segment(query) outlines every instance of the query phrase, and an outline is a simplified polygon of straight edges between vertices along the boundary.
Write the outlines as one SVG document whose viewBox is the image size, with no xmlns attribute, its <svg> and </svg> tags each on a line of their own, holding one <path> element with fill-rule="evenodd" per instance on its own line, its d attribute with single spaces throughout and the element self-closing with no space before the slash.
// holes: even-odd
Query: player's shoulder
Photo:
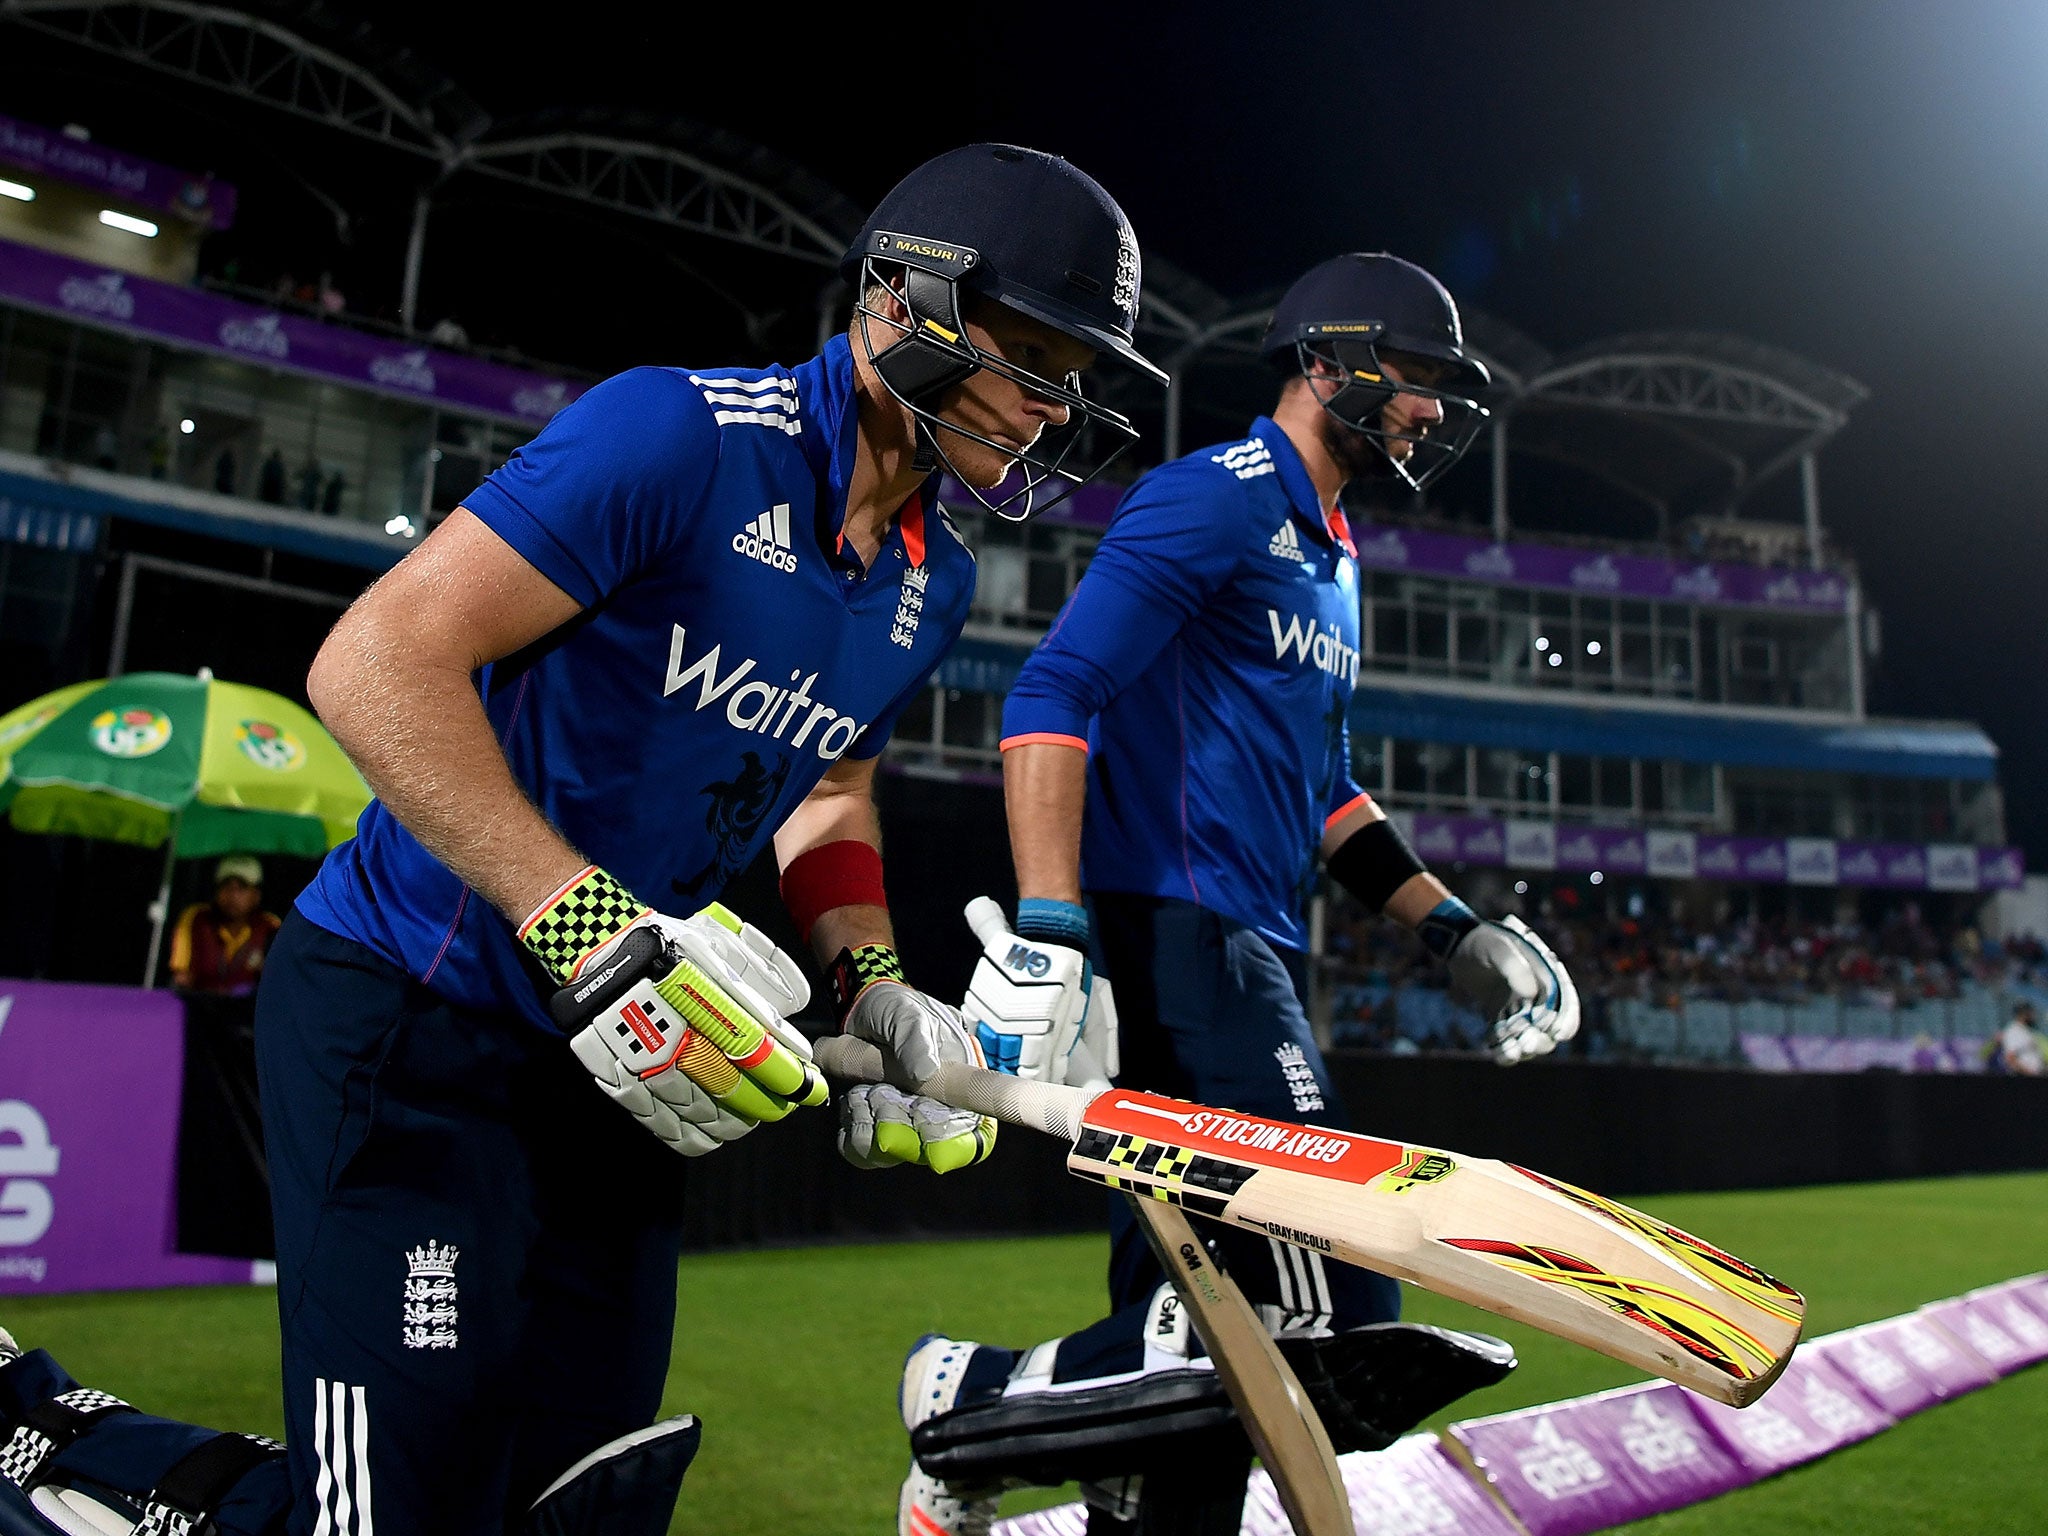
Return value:
<svg viewBox="0 0 2048 1536">
<path fill-rule="evenodd" d="M 695 391 L 715 427 L 722 432 L 765 432 L 793 438 L 801 434 L 806 403 L 799 373 L 779 365 L 760 368 L 721 368 L 674 370 Z"/>
<path fill-rule="evenodd" d="M 1203 447 L 1151 470 L 1128 490 L 1116 516 L 1171 521 L 1184 527 L 1204 526 L 1219 536 L 1249 528 L 1265 491 L 1274 484 L 1272 457 L 1262 440 L 1256 436 Z"/>
</svg>

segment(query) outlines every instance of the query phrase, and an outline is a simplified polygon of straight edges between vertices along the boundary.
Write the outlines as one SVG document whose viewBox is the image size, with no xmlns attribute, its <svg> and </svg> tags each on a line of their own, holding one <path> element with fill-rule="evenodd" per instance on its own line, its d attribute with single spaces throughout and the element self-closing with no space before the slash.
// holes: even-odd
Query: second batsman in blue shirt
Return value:
<svg viewBox="0 0 2048 1536">
<path fill-rule="evenodd" d="M 1347 1125 L 1303 1009 L 1308 902 L 1323 867 L 1367 905 L 1413 927 L 1492 1020 L 1492 1046 L 1504 1062 L 1549 1049 L 1577 1028 L 1577 998 L 1562 965 L 1519 921 L 1483 922 L 1432 876 L 1350 772 L 1346 718 L 1359 670 L 1359 571 L 1339 495 L 1353 479 L 1388 477 L 1418 491 L 1458 459 L 1486 415 L 1471 398 L 1488 378 L 1467 352 L 1452 297 L 1424 270 L 1386 254 L 1347 254 L 1312 269 L 1281 300 L 1262 348 L 1286 381 L 1275 409 L 1239 440 L 1202 449 L 1150 472 L 1127 493 L 1066 609 L 1024 668 L 1004 711 L 1005 789 L 1020 901 L 1013 930 L 989 902 L 969 910 L 985 946 L 964 1009 L 992 1061 L 1018 1073 L 1071 1082 L 1108 1074 L 1121 1084 L 1289 1121 Z M 1001 1382 L 1001 1414 L 1014 1421 L 1038 1392 L 1037 1445 L 1059 1441 L 1080 1402 L 1095 1414 L 1072 1448 L 1100 1468 L 1110 1441 L 1135 1465 L 1168 1424 L 1169 1379 L 1198 1349 L 1127 1206 L 1112 1212 L 1111 1318 L 1023 1355 L 949 1339 L 930 1340 L 906 1367 L 904 1402 L 927 1400 L 926 1379 L 962 1380 L 953 1418 L 919 1432 L 964 1447 L 990 1384 Z M 1226 1266 L 1278 1335 L 1330 1344 L 1312 1380 L 1345 1383 L 1317 1400 L 1335 1435 L 1365 1419 L 1396 1433 L 1503 1369 L 1495 1342 L 1384 1328 L 1400 1311 L 1393 1281 L 1239 1229 L 1209 1229 Z M 1250 1452 L 1174 1457 L 1175 1476 L 1147 1480 L 1142 1511 L 1097 1504 L 1101 1529 L 1236 1530 Z M 993 1506 L 925 1488 L 928 1527 L 970 1530 Z M 1115 981 L 1114 1030 L 1108 1024 L 1097 968 Z"/>
</svg>

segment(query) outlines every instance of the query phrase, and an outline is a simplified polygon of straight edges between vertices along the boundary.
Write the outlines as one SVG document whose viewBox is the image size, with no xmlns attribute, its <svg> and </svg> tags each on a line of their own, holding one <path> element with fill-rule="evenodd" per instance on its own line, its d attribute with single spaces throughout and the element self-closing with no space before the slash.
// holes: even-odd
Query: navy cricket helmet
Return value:
<svg viewBox="0 0 2048 1536">
<path fill-rule="evenodd" d="M 886 387 L 918 419 L 921 459 L 934 465 L 945 457 L 936 433 L 939 425 L 1012 456 L 1022 471 L 987 494 L 955 475 L 988 509 L 1014 521 L 1043 510 L 1093 477 L 1138 437 L 1128 417 L 1082 395 L 1079 375 L 1054 381 L 976 347 L 963 322 L 959 294 L 971 292 L 1025 314 L 1101 353 L 1111 354 L 1163 386 L 1167 375 L 1137 350 L 1134 340 L 1142 273 L 1137 241 L 1119 205 L 1096 182 L 1058 156 L 1016 146 L 984 143 L 949 151 L 915 169 L 882 199 L 840 266 L 854 286 L 866 353 Z M 939 418 L 936 408 L 944 392 L 983 368 L 999 372 L 1034 396 L 1067 407 L 1069 420 L 1020 452 Z M 909 312 L 908 322 L 872 307 L 877 285 L 895 294 Z M 1073 461 L 1084 438 L 1097 439 L 1090 466 Z M 899 333 L 879 349 L 872 335 L 876 324 Z"/>
<path fill-rule="evenodd" d="M 1321 403 L 1340 423 L 1371 438 L 1385 455 L 1393 474 L 1418 491 L 1449 469 L 1468 448 L 1489 415 L 1472 397 L 1492 382 L 1484 362 L 1466 353 L 1457 305 L 1442 284 L 1423 268 L 1387 253 L 1347 253 L 1322 262 L 1296 281 L 1280 299 L 1259 350 L 1283 373 L 1342 382 Z M 1398 393 L 1435 403 L 1442 420 L 1406 431 L 1387 431 L 1382 412 Z M 1382 354 L 1393 354 L 1396 368 L 1419 377 L 1391 378 L 1381 364 Z M 1403 359 L 1421 359 L 1426 366 L 1402 368 Z"/>
</svg>

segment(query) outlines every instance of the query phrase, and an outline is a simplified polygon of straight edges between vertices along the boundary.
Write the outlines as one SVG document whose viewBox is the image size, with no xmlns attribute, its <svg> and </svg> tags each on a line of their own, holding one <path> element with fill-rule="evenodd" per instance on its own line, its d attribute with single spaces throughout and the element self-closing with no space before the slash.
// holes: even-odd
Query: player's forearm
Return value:
<svg viewBox="0 0 2048 1536">
<path fill-rule="evenodd" d="M 1081 903 L 1080 850 L 1086 790 L 1086 753 L 1079 748 L 1056 743 L 1034 742 L 1014 746 L 1003 755 L 1006 808 L 1019 897 Z"/>
<path fill-rule="evenodd" d="M 515 924 L 522 920 L 587 863 L 526 797 L 511 774 L 468 671 L 418 652 L 385 622 L 344 618 L 317 658 L 307 688 L 315 709 L 380 801 L 429 852 Z"/>
<path fill-rule="evenodd" d="M 1380 909 L 1385 915 L 1411 929 L 1416 928 L 1431 911 L 1452 894 L 1434 874 L 1422 871 L 1410 875 L 1397 886 Z M 1385 813 L 1371 798 L 1362 796 L 1359 802 L 1326 828 L 1322 843 L 1322 853 L 1326 863 L 1347 842 L 1374 823 L 1386 821 Z"/>
<path fill-rule="evenodd" d="M 866 778 L 840 784 L 829 778 L 816 787 L 778 829 L 773 840 L 780 869 L 786 870 L 806 853 L 840 842 L 861 842 L 879 853 L 881 842 L 879 819 L 872 797 L 871 783 Z M 841 951 L 872 943 L 894 944 L 893 930 L 886 906 L 867 902 L 853 902 L 825 908 L 813 919 L 807 941 L 819 962 L 828 965 Z"/>
</svg>

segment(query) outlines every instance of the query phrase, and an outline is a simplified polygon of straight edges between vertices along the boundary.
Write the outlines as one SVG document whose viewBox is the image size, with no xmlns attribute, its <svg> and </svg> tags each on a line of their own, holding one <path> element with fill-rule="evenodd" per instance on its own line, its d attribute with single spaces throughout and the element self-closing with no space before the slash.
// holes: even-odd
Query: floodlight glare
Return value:
<svg viewBox="0 0 2048 1536">
<path fill-rule="evenodd" d="M 1562 664 L 1562 657 L 1561 653 L 1551 653 L 1548 658 L 1548 664 L 1553 667 L 1558 666 Z"/>
<path fill-rule="evenodd" d="M 1604 879 L 1604 875 L 1602 871 L 1597 870 L 1590 872 L 1589 879 L 1590 883 L 1597 886 L 1603 883 Z"/>
<path fill-rule="evenodd" d="M 1550 643 L 1547 637 L 1539 636 L 1534 639 L 1534 648 L 1539 652 L 1544 652 L 1549 649 Z"/>
<path fill-rule="evenodd" d="M 1586 643 L 1587 654 L 1594 656 L 1601 654 L 1602 648 L 1601 642 L 1597 640 L 1591 640 Z"/>
<path fill-rule="evenodd" d="M 101 209 L 98 217 L 101 224 L 146 238 L 155 238 L 159 232 L 159 226 L 149 221 L 137 218 L 109 209 Z"/>
<path fill-rule="evenodd" d="M 0 196 L 23 202 L 35 201 L 36 195 L 34 188 L 10 180 L 0 179 Z"/>
<path fill-rule="evenodd" d="M 1514 888 L 1516 894 L 1526 894 L 1529 888 L 1527 880 L 1516 880 Z"/>
<path fill-rule="evenodd" d="M 192 435 L 196 430 L 196 424 L 192 418 L 182 418 L 179 423 L 180 432 L 185 435 Z"/>
<path fill-rule="evenodd" d="M 417 530 L 407 515 L 399 514 L 389 519 L 384 526 L 384 530 L 387 534 L 412 538 L 417 536 Z"/>
</svg>

